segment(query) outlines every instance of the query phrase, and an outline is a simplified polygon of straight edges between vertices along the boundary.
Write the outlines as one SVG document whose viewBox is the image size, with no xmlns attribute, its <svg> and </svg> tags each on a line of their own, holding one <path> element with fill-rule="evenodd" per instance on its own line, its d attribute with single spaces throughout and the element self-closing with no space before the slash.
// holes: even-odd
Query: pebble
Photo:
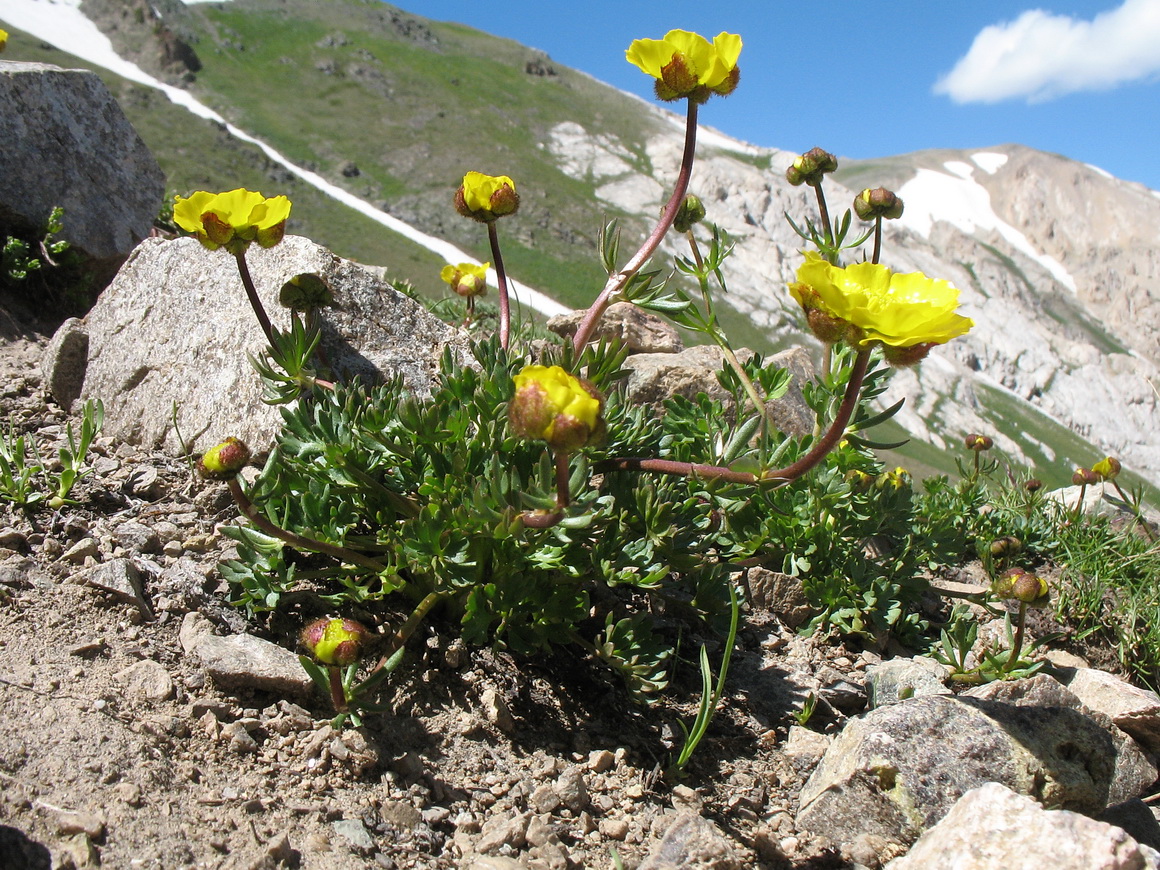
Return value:
<svg viewBox="0 0 1160 870">
<path fill-rule="evenodd" d="M 86 558 L 90 557 L 94 558 L 98 556 L 100 551 L 97 541 L 90 537 L 86 537 L 70 547 L 62 554 L 61 559 L 64 561 L 76 564 L 81 564 L 85 562 Z"/>
<path fill-rule="evenodd" d="M 578 767 L 570 767 L 561 774 L 556 784 L 555 788 L 561 802 L 576 814 L 587 808 L 589 800 L 586 782 L 582 772 Z"/>
<path fill-rule="evenodd" d="M 629 823 L 623 819 L 602 819 L 599 823 L 599 831 L 603 836 L 613 840 L 622 841 L 625 839 L 629 831 Z"/>
<path fill-rule="evenodd" d="M 588 763 L 588 768 L 595 773 L 602 773 L 610 769 L 615 764 L 615 757 L 614 753 L 608 750 L 595 750 L 589 754 Z"/>
<path fill-rule="evenodd" d="M 515 729 L 515 724 L 509 708 L 504 700 L 495 688 L 489 687 L 483 690 L 480 699 L 482 711 L 488 722 L 505 733 L 512 733 Z"/>
<path fill-rule="evenodd" d="M 174 684 L 166 668 L 155 661 L 144 659 L 116 673 L 114 678 L 124 686 L 126 693 L 141 700 L 158 702 L 170 699 L 174 693 Z"/>
<path fill-rule="evenodd" d="M 375 850 L 375 841 L 363 823 L 356 819 L 345 819 L 333 822 L 331 826 L 335 833 L 347 841 L 352 850 L 364 854 L 369 854 Z"/>
<path fill-rule="evenodd" d="M 106 825 L 105 820 L 100 816 L 94 813 L 75 811 L 61 811 L 56 814 L 56 825 L 58 832 L 64 835 L 83 834 L 92 839 L 98 839 L 104 834 Z"/>
</svg>

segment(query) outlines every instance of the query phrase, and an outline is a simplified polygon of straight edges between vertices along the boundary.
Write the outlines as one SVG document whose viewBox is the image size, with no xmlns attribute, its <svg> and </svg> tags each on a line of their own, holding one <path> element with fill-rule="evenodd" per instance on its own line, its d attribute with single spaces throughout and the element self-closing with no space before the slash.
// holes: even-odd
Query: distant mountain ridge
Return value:
<svg viewBox="0 0 1160 870">
<path fill-rule="evenodd" d="M 645 229 L 677 171 L 681 141 L 678 117 L 554 63 L 540 52 L 457 25 L 432 22 L 374 0 L 245 0 L 187 7 L 175 0 L 84 0 L 83 6 L 120 49 L 178 80 L 236 124 L 338 184 L 417 227 L 488 258 L 477 228 L 450 212 L 447 195 L 467 168 L 513 175 L 525 199 L 519 216 L 500 229 L 514 275 L 572 306 L 585 304 L 602 282 L 595 254 L 596 230 L 607 216 L 623 219 L 626 249 Z M 988 431 L 1012 454 L 1026 457 L 1051 483 L 1065 483 L 1072 467 L 1111 454 L 1160 485 L 1160 398 L 1160 309 L 1157 305 L 1160 247 L 1160 194 L 1065 158 L 1012 144 L 983 149 L 926 151 L 867 161 L 845 161 L 827 190 L 832 210 L 842 211 L 863 186 L 892 186 L 907 200 L 907 215 L 887 229 L 883 262 L 900 271 L 918 269 L 958 285 L 977 328 L 895 379 L 890 394 L 909 399 L 899 422 L 917 440 L 906 456 L 919 467 L 946 469 L 965 431 Z M 710 217 L 739 241 L 729 272 L 732 322 L 740 341 L 765 350 L 802 340 L 800 317 L 783 286 L 801 261 L 800 242 L 784 219 L 814 214 L 811 192 L 787 185 L 782 174 L 794 154 L 736 143 L 705 129 L 691 188 L 706 200 Z M 199 125 L 180 131 L 156 102 L 125 86 L 121 101 L 177 185 L 218 186 L 292 184 L 253 152 Z M 399 243 L 364 240 L 369 231 L 355 220 L 302 194 L 305 231 L 341 253 L 383 258 L 395 274 L 435 288 L 433 264 Z M 179 43 L 197 63 L 175 64 L 162 48 Z M 679 239 L 668 239 L 668 253 L 681 251 Z"/>
</svg>

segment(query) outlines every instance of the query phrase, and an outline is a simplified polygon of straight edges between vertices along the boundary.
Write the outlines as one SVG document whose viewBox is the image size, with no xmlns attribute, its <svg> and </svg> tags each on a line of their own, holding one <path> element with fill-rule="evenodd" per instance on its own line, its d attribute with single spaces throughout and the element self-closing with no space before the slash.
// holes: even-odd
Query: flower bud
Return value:
<svg viewBox="0 0 1160 870">
<path fill-rule="evenodd" d="M 443 281 L 448 284 L 457 295 L 467 298 L 483 295 L 486 291 L 486 276 L 491 264 L 489 262 L 478 265 L 467 263 L 461 263 L 457 265 L 446 264 L 441 271 L 440 276 Z"/>
<path fill-rule="evenodd" d="M 234 476 L 238 472 L 249 462 L 251 454 L 246 444 L 234 437 L 230 437 L 204 453 L 197 463 L 199 473 L 204 477 L 211 479 L 227 479 Z"/>
<path fill-rule="evenodd" d="M 303 273 L 290 278 L 281 288 L 279 296 L 280 305 L 298 312 L 314 310 L 330 305 L 333 301 L 333 294 L 325 281 L 316 273 Z"/>
<path fill-rule="evenodd" d="M 369 630 L 356 621 L 350 619 L 334 618 L 320 618 L 307 625 L 300 634 L 300 641 L 313 657 L 323 664 L 345 666 L 358 661 L 371 637 Z"/>
<path fill-rule="evenodd" d="M 890 219 L 896 219 L 902 217 L 904 206 L 903 201 L 898 196 L 888 189 L 880 187 L 876 189 L 865 189 L 853 200 L 853 208 L 858 217 L 865 221 L 872 221 L 879 218 Z"/>
<path fill-rule="evenodd" d="M 455 207 L 461 215 L 483 223 L 490 223 L 501 217 L 513 214 L 518 210 L 520 200 L 513 181 L 509 176 L 489 176 L 478 172 L 472 171 L 465 174 L 463 182 L 455 194 Z"/>
<path fill-rule="evenodd" d="M 573 376 L 557 366 L 528 365 L 514 377 L 515 393 L 509 405 L 509 417 L 514 432 L 519 436 L 543 440 L 554 449 L 569 452 L 580 448 L 601 438 L 606 430 L 602 415 L 603 397 L 592 385 Z"/>
<path fill-rule="evenodd" d="M 1109 456 L 1093 465 L 1091 471 L 1103 480 L 1112 480 L 1118 476 L 1122 468 L 1120 461 L 1113 457 Z"/>
<path fill-rule="evenodd" d="M 825 174 L 835 171 L 838 167 L 837 158 L 832 154 L 816 147 L 796 158 L 793 163 L 786 171 L 786 177 L 791 185 L 798 186 L 804 183 L 811 186 L 818 186 L 822 181 Z"/>
<path fill-rule="evenodd" d="M 876 487 L 881 490 L 890 489 L 897 491 L 911 486 L 911 477 L 908 471 L 901 467 L 897 467 L 891 471 L 880 474 L 876 480 Z"/>
<path fill-rule="evenodd" d="M 1046 581 L 1034 574 L 1022 568 L 1010 568 L 999 576 L 992 584 L 991 591 L 997 597 L 1004 600 L 1013 600 L 1036 606 L 1041 606 L 1047 603 L 1049 590 Z"/>
<path fill-rule="evenodd" d="M 992 541 L 989 548 L 992 556 L 1001 557 L 1005 557 L 1019 553 L 1022 549 L 1022 543 L 1020 539 L 1016 537 L 1008 535 L 999 538 Z"/>
<path fill-rule="evenodd" d="M 846 481 L 850 484 L 852 489 L 859 492 L 867 492 L 875 482 L 875 477 L 869 473 L 859 470 L 850 470 L 845 476 Z"/>
<path fill-rule="evenodd" d="M 988 436 L 972 433 L 964 437 L 964 444 L 967 449 L 978 452 L 990 450 L 993 446 L 993 439 Z"/>
<path fill-rule="evenodd" d="M 685 197 L 677 213 L 672 226 L 677 232 L 686 233 L 696 224 L 702 221 L 706 215 L 706 210 L 701 198 L 691 194 Z"/>
<path fill-rule="evenodd" d="M 1030 478 L 1024 483 L 1024 487 L 1027 492 L 1032 493 L 1039 491 L 1043 486 L 1043 482 L 1037 478 Z"/>
<path fill-rule="evenodd" d="M 1073 485 L 1084 486 L 1094 485 L 1100 482 L 1101 478 L 1096 472 L 1090 469 L 1078 467 L 1073 474 L 1072 481 Z"/>
<path fill-rule="evenodd" d="M 0 51 L 3 51 L 6 47 L 8 41 L 9 35 L 7 31 L 0 29 Z"/>
</svg>

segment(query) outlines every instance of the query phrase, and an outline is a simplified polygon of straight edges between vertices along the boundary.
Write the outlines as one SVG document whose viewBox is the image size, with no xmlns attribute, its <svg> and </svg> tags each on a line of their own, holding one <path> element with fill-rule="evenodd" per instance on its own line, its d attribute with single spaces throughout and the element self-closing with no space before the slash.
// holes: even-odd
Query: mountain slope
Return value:
<svg viewBox="0 0 1160 870">
<path fill-rule="evenodd" d="M 431 22 L 373 0 L 238 0 L 220 5 L 84 0 L 84 6 L 123 50 L 189 90 L 239 127 L 271 143 L 291 159 L 414 225 L 488 259 L 483 232 L 451 210 L 450 195 L 467 168 L 512 175 L 524 196 L 520 215 L 499 227 L 510 272 L 571 306 L 586 305 L 603 281 L 595 256 L 596 233 L 606 217 L 623 218 L 625 250 L 642 236 L 677 171 L 681 125 L 675 115 L 560 66 L 533 50 L 460 26 Z M 1158 322 L 1154 304 L 1159 246 L 1146 232 L 1160 217 L 1157 195 L 1060 157 L 1004 145 L 984 152 L 936 151 L 845 164 L 828 190 L 832 210 L 841 210 L 863 186 L 893 185 L 907 199 L 907 216 L 887 231 L 883 261 L 899 270 L 920 269 L 962 287 L 964 307 L 977 329 L 896 378 L 891 395 L 909 399 L 900 420 L 906 431 L 930 446 L 913 445 L 906 456 L 923 467 L 948 468 L 964 431 L 991 431 L 1004 449 L 1035 463 L 1035 472 L 1054 485 L 1068 482 L 1071 468 L 1111 452 L 1154 481 L 1160 481 L 1160 446 L 1155 444 Z M 729 270 L 733 333 L 739 342 L 766 350 L 800 340 L 800 316 L 783 288 L 800 261 L 801 243 L 784 221 L 786 212 L 799 220 L 815 210 L 811 191 L 789 187 L 781 173 L 794 155 L 746 146 L 703 129 L 691 189 L 706 199 L 710 217 L 739 241 Z M 122 82 L 115 89 L 178 190 L 243 184 L 295 198 L 295 230 L 359 259 L 389 263 L 393 272 L 438 293 L 438 261 L 345 209 L 331 207 L 247 146 Z M 668 239 L 667 253 L 682 252 L 680 239 Z M 712 122 L 712 102 L 701 115 Z"/>
</svg>

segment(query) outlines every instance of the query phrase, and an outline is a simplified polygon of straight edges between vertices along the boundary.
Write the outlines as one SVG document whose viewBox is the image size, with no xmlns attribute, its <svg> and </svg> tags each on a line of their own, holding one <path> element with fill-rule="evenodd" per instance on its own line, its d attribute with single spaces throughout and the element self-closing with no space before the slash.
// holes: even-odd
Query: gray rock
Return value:
<svg viewBox="0 0 1160 870">
<path fill-rule="evenodd" d="M 220 637 L 213 634 L 208 620 L 196 613 L 187 613 L 182 623 L 179 638 L 185 652 L 197 656 L 216 684 L 225 689 L 249 688 L 301 698 L 308 697 L 313 691 L 314 685 L 294 653 L 268 641 L 246 634 L 242 634 Z"/>
<path fill-rule="evenodd" d="M 603 340 L 617 340 L 626 346 L 629 354 L 646 353 L 677 353 L 685 348 L 677 329 L 664 319 L 631 303 L 617 302 L 607 308 L 594 330 L 589 344 L 597 343 Z M 562 337 L 573 338 L 586 311 L 582 310 L 555 316 L 549 319 L 547 328 Z"/>
<path fill-rule="evenodd" d="M 0 226 L 41 228 L 55 205 L 64 208 L 62 237 L 101 266 L 114 267 L 148 234 L 159 211 L 164 191 L 164 174 L 98 75 L 88 70 L 66 70 L 50 65 L 0 61 L 0 106 L 6 119 L 4 172 L 0 176 Z"/>
<path fill-rule="evenodd" d="M 1022 706 L 1049 707 L 1064 707 L 1078 711 L 1105 729 L 1111 737 L 1116 751 L 1116 764 L 1108 799 L 1110 805 L 1129 801 L 1143 794 L 1156 780 L 1158 771 L 1155 763 L 1128 734 L 1115 725 L 1112 719 L 1104 713 L 1090 709 L 1072 692 L 1053 677 L 1046 674 L 1038 674 L 1030 678 L 1013 681 L 998 681 L 969 690 L 962 695 Z"/>
<path fill-rule="evenodd" d="M 345 819 L 332 823 L 332 827 L 336 834 L 345 839 L 353 850 L 359 853 L 368 854 L 375 850 L 375 841 L 363 823 L 356 819 Z"/>
<path fill-rule="evenodd" d="M 474 846 L 478 852 L 484 854 L 494 852 L 506 845 L 518 850 L 526 844 L 526 836 L 532 813 L 507 812 L 493 815 L 483 824 L 480 837 Z"/>
<path fill-rule="evenodd" d="M 588 789 L 582 770 L 576 766 L 571 766 L 561 773 L 555 785 L 556 791 L 562 803 L 574 813 L 578 813 L 587 808 L 589 801 Z"/>
<path fill-rule="evenodd" d="M 629 356 L 624 366 L 630 373 L 627 380 L 626 395 L 630 401 L 661 409 L 666 398 L 677 394 L 693 400 L 700 392 L 731 406 L 731 397 L 718 383 L 716 374 L 724 365 L 722 351 L 716 346 L 701 345 L 673 354 L 642 353 Z M 808 353 L 803 348 L 793 348 L 768 358 L 767 362 L 775 363 L 789 370 L 793 377 L 787 394 L 766 404 L 775 426 L 790 435 L 803 436 L 813 431 L 814 417 L 801 395 L 801 386 L 814 376 L 813 365 Z M 752 356 L 753 352 L 743 349 L 736 352 L 742 363 Z"/>
<path fill-rule="evenodd" d="M 767 611 L 774 614 L 789 628 L 796 629 L 812 618 L 815 612 L 806 599 L 801 578 L 774 571 L 761 567 L 752 567 L 746 573 L 746 584 L 749 594 L 750 603 L 754 608 Z"/>
<path fill-rule="evenodd" d="M 730 844 L 715 826 L 697 814 L 687 812 L 678 814 L 660 842 L 640 866 L 639 870 L 739 870 L 743 865 Z"/>
<path fill-rule="evenodd" d="M 259 453 L 268 448 L 282 420 L 278 409 L 262 403 L 262 386 L 246 355 L 261 355 L 266 341 L 247 301 L 234 258 L 222 251 L 209 251 L 189 238 L 166 242 L 151 238 L 139 246 L 84 320 L 91 339 L 82 398 L 100 397 L 106 405 L 104 435 L 136 444 L 182 452 L 174 422 L 190 450 L 201 451 L 230 436 L 239 437 Z M 468 357 L 466 338 L 375 277 L 372 272 L 303 238 L 290 236 L 268 251 L 253 245 L 247 256 L 253 279 L 274 327 L 288 329 L 289 313 L 277 302 L 282 285 L 300 273 L 318 273 L 334 292 L 334 304 L 321 312 L 323 357 L 340 380 L 357 376 L 370 383 L 399 374 L 408 389 L 422 394 L 430 389 L 445 346 L 465 362 Z"/>
<path fill-rule="evenodd" d="M 89 337 L 82 320 L 68 317 L 57 330 L 45 351 L 41 366 L 42 379 L 45 390 L 61 407 L 69 409 L 81 394 L 86 363 L 88 357 Z"/>
<path fill-rule="evenodd" d="M 868 668 L 866 674 L 866 686 L 868 694 L 868 707 L 872 709 L 916 697 L 931 695 L 952 695 L 951 691 L 945 684 L 948 673 L 945 667 L 927 657 L 892 659 Z"/>
<path fill-rule="evenodd" d="M 1069 690 L 1088 708 L 1107 714 L 1118 727 L 1136 739 L 1146 750 L 1154 755 L 1160 755 L 1160 697 L 1154 692 L 1136 687 L 1113 675 L 1096 669 L 1079 668 L 1062 673 L 1061 678 Z"/>
<path fill-rule="evenodd" d="M 889 863 L 886 870 L 923 870 L 952 867 L 956 870 L 1045 870 L 1154 870 L 1159 866 L 1151 850 L 1141 846 L 1121 829 L 1067 810 L 1045 810 L 1034 801 L 997 783 L 988 783 L 966 793 L 939 823 L 920 837 L 907 854 Z"/>
<path fill-rule="evenodd" d="M 89 585 L 111 593 L 122 599 L 134 603 L 146 616 L 152 613 L 144 593 L 140 572 L 131 560 L 126 558 L 118 558 L 86 570 L 82 575 L 85 582 Z"/>
<path fill-rule="evenodd" d="M 139 553 L 157 554 L 161 552 L 161 544 L 160 539 L 156 531 L 142 523 L 134 521 L 129 521 L 115 526 L 113 530 L 113 539 L 120 546 L 132 552 Z"/>
<path fill-rule="evenodd" d="M 986 782 L 998 782 L 1050 805 L 1098 815 L 1107 807 L 1115 764 L 1115 749 L 1109 734 L 1078 711 L 1064 708 L 1019 707 L 999 702 L 938 696 L 917 698 L 873 710 L 847 724 L 801 791 L 797 827 L 838 843 L 848 843 L 864 833 L 904 846 L 941 819 L 960 796 Z"/>
</svg>

